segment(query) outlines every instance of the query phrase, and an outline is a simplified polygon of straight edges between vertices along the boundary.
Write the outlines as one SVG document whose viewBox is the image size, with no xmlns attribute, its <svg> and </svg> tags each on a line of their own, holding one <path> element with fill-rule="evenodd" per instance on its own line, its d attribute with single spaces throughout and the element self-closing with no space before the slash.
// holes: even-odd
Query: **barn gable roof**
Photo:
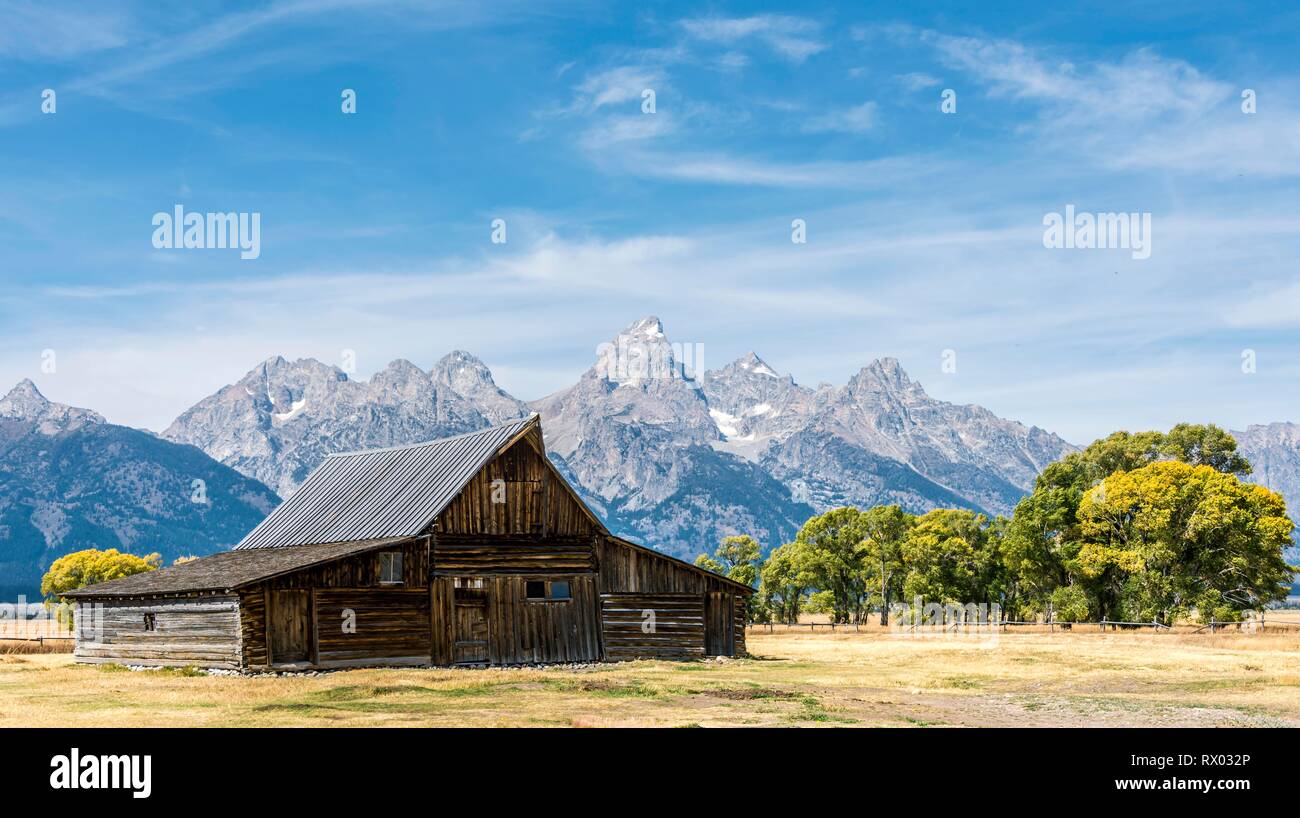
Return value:
<svg viewBox="0 0 1300 818">
<path fill-rule="evenodd" d="M 480 469 L 500 451 L 540 423 L 537 414 L 529 418 L 439 440 L 405 446 L 329 455 L 294 493 L 235 546 L 236 551 L 417 535 L 423 533 Z"/>
<path fill-rule="evenodd" d="M 141 573 L 71 591 L 62 595 L 71 598 L 161 595 L 187 592 L 228 591 L 315 565 L 391 546 L 409 539 L 404 537 L 244 551 L 225 551 L 178 565 Z"/>
</svg>

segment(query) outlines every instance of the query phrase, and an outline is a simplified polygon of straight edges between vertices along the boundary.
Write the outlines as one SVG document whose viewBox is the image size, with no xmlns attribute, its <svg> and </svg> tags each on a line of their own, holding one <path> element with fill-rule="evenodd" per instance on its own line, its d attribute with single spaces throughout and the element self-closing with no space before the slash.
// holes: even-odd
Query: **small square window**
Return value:
<svg viewBox="0 0 1300 818">
<path fill-rule="evenodd" d="M 571 598 L 570 593 L 570 586 L 568 581 L 551 581 L 550 588 L 549 598 L 556 600 L 566 600 Z"/>
<path fill-rule="evenodd" d="M 156 613 L 152 612 L 148 612 L 143 615 L 144 627 L 144 631 L 156 631 Z"/>
<path fill-rule="evenodd" d="M 544 600 L 546 597 L 546 583 L 543 581 L 526 581 L 525 588 L 525 595 L 527 600 Z"/>
<path fill-rule="evenodd" d="M 403 582 L 403 554 L 399 552 L 384 552 L 379 555 L 380 563 L 379 580 L 381 584 L 399 584 Z"/>
</svg>

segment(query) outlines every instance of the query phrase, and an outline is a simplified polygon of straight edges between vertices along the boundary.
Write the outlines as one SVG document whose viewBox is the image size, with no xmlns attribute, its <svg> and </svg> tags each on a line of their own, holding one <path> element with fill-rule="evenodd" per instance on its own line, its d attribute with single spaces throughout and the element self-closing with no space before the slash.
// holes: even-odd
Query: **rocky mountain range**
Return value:
<svg viewBox="0 0 1300 818">
<path fill-rule="evenodd" d="M 24 380 L 0 400 L 0 598 L 11 601 L 21 594 L 38 599 L 40 577 L 56 557 L 83 548 L 117 548 L 141 555 L 157 551 L 168 562 L 182 556 L 208 554 L 231 546 L 279 502 L 279 498 L 263 484 L 217 462 L 198 449 L 159 438 L 152 433 L 111 424 L 94 412 L 47 401 L 30 380 Z"/>
<path fill-rule="evenodd" d="M 872 362 L 841 387 L 804 388 L 751 353 L 720 370 L 696 373 L 680 360 L 657 317 L 634 322 L 601 347 L 597 359 L 572 387 L 527 404 L 499 389 L 485 364 L 466 352 L 452 352 L 426 373 L 407 361 L 395 361 L 366 382 L 351 381 L 342 371 L 313 360 L 271 359 L 182 414 L 162 435 L 200 448 L 219 461 L 264 482 L 286 497 L 328 452 L 412 442 L 470 430 L 535 411 L 541 413 L 549 454 L 615 530 L 688 558 L 726 534 L 747 530 L 769 545 L 787 540 L 810 514 L 839 505 L 896 502 L 916 511 L 956 505 L 993 513 L 1008 513 L 1043 466 L 1074 448 L 1054 434 L 999 418 L 983 408 L 935 401 L 890 358 Z"/>
<path fill-rule="evenodd" d="M 268 485 L 286 498 L 329 453 L 406 444 L 470 431 L 528 413 L 527 407 L 495 386 L 486 367 L 469 353 L 453 352 L 427 373 L 407 360 L 395 360 L 367 381 L 351 381 L 343 370 L 311 359 L 290 362 L 278 356 L 263 362 L 236 383 L 223 388 L 183 413 L 162 433 L 165 439 L 197 446 L 218 461 Z"/>
<path fill-rule="evenodd" d="M 913 512 L 951 506 L 1007 515 L 1044 466 L 1075 448 L 1054 434 L 997 416 L 983 407 L 936 401 L 890 357 L 870 362 L 844 384 L 804 387 L 751 352 L 720 369 L 694 373 L 668 339 L 658 318 L 635 321 L 598 349 L 596 359 L 572 386 L 535 401 L 523 402 L 498 388 L 486 364 L 465 351 L 451 352 L 426 372 L 405 359 L 394 361 L 364 382 L 320 361 L 273 357 L 180 415 L 161 435 L 107 424 L 97 413 L 49 402 L 27 381 L 0 401 L 0 570 L 30 594 L 33 578 L 54 557 L 74 547 L 121 547 L 173 557 L 232 545 L 282 497 L 287 497 L 328 453 L 409 443 L 455 434 L 539 412 L 552 460 L 614 531 L 689 560 L 730 533 L 754 533 L 767 548 L 788 540 L 812 513 L 847 504 L 898 503 Z M 1300 425 L 1279 422 L 1234 433 L 1255 467 L 1254 479 L 1283 493 L 1291 509 L 1300 511 Z M 188 503 L 192 480 L 205 480 L 209 505 Z"/>
</svg>

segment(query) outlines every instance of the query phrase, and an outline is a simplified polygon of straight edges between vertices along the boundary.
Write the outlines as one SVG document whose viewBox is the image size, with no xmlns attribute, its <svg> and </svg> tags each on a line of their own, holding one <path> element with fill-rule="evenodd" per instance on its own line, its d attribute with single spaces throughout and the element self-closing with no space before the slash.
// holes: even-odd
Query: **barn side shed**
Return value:
<svg viewBox="0 0 1300 818">
<path fill-rule="evenodd" d="M 391 665 L 518 664 L 743 654 L 746 604 L 751 588 L 611 534 L 546 457 L 538 417 L 428 443 L 331 456 L 232 551 L 86 588 L 68 595 L 78 601 L 78 661 L 243 668 L 298 668 Z"/>
</svg>

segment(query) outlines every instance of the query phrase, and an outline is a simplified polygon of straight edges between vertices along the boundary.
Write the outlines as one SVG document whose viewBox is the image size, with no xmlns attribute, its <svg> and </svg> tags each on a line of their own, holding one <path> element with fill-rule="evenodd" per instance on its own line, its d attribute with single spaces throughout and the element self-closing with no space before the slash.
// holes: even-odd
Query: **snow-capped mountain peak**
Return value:
<svg viewBox="0 0 1300 818">
<path fill-rule="evenodd" d="M 467 400 L 492 423 L 496 424 L 526 416 L 530 411 L 523 402 L 516 399 L 497 386 L 487 365 L 477 357 L 465 351 L 456 350 L 443 357 L 430 372 L 435 382 L 449 389 Z"/>
<path fill-rule="evenodd" d="M 695 376 L 689 361 L 679 360 L 677 348 L 669 342 L 659 318 L 648 316 L 632 323 L 618 333 L 612 341 L 600 344 L 597 348 L 597 361 L 593 369 L 597 377 L 619 386 L 640 387 L 646 384 L 661 381 L 693 381 Z"/>
<path fill-rule="evenodd" d="M 773 378 L 779 378 L 778 373 L 769 366 L 755 352 L 751 351 L 736 362 L 736 366 L 747 371 L 755 374 Z"/>
</svg>

